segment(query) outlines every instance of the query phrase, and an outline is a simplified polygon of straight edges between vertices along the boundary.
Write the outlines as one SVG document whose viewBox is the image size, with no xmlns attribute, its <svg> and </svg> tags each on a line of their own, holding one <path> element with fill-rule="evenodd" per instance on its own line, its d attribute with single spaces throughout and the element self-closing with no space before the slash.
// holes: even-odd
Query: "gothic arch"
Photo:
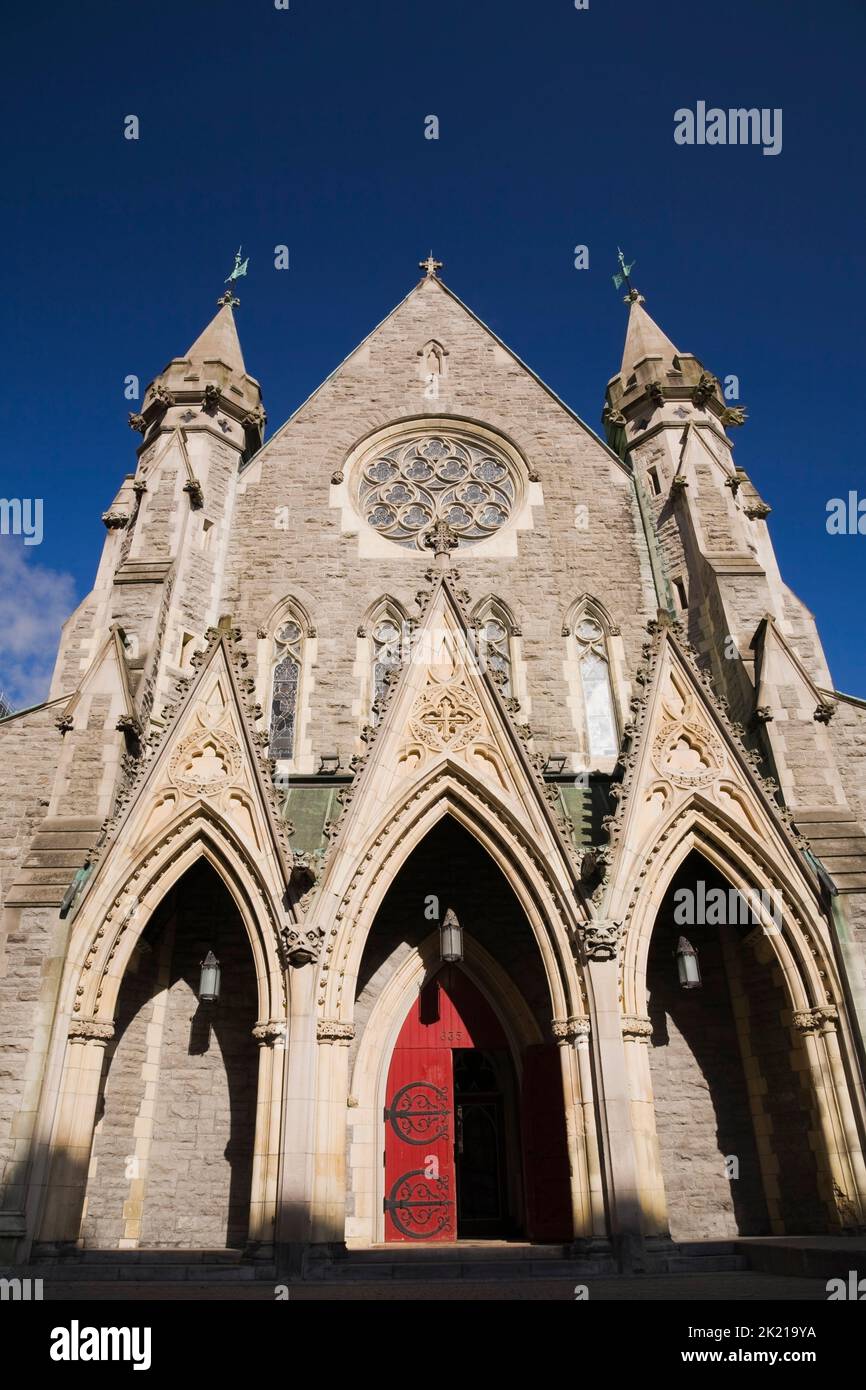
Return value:
<svg viewBox="0 0 866 1390">
<path fill-rule="evenodd" d="M 243 921 L 255 963 L 259 997 L 260 1019 L 285 1019 L 283 976 L 277 945 L 280 915 L 274 884 L 269 887 L 233 829 L 205 803 L 198 802 L 143 847 L 136 861 L 111 872 L 111 858 L 106 859 L 104 880 L 86 897 L 73 926 L 67 958 L 67 970 L 62 999 L 72 1016 L 111 1022 L 120 984 L 139 938 L 160 901 L 199 857 L 206 858 L 227 888 Z"/>
<path fill-rule="evenodd" d="M 387 1078 L 393 1051 L 405 1019 L 423 983 L 434 976 L 440 964 L 438 931 L 434 931 L 413 950 L 383 987 L 367 1021 L 351 1073 L 351 1088 L 357 1124 L 380 1123 L 387 1101 Z M 520 1083 L 523 1049 L 543 1041 L 538 1025 L 515 984 L 484 947 L 467 935 L 464 942 L 465 956 L 460 968 L 480 990 L 498 1018 L 508 1041 L 512 1063 Z M 356 1197 L 356 1213 L 360 1207 L 360 1217 L 347 1231 L 347 1237 L 376 1242 L 384 1239 L 383 1198 L 385 1194 L 384 1169 L 377 1159 L 381 1151 L 381 1135 L 378 1131 L 371 1151 L 363 1149 L 349 1161 L 348 1190 L 358 1194 L 373 1191 L 372 1210 L 364 1211 L 365 1199 Z"/>
<path fill-rule="evenodd" d="M 574 766 L 612 772 L 620 744 L 624 719 L 623 711 L 628 708 L 629 688 L 623 677 L 623 652 L 619 626 L 615 624 L 605 606 L 592 595 L 584 593 L 571 604 L 565 616 L 562 629 L 565 645 L 564 673 L 569 693 L 568 701 L 578 747 Z"/>
<path fill-rule="evenodd" d="M 570 942 L 582 917 L 571 904 L 564 878 L 558 882 L 543 851 L 535 844 L 507 807 L 501 805 L 462 768 L 447 760 L 391 810 L 352 848 L 351 865 L 331 888 L 337 905 L 331 930 L 333 944 L 318 992 L 321 1017 L 351 1021 L 354 1004 L 354 990 L 366 939 L 384 895 L 412 851 L 443 816 L 450 815 L 476 838 L 497 864 L 524 911 L 540 951 L 550 993 L 552 1018 L 563 1020 L 586 1013 L 586 985 Z"/>
<path fill-rule="evenodd" d="M 275 746 L 274 702 L 277 698 L 277 681 L 284 676 L 279 688 L 282 705 L 292 704 L 283 714 L 283 726 L 288 718 L 292 728 L 290 752 L 272 752 L 272 756 L 300 771 L 312 771 L 312 751 L 306 734 L 309 727 L 311 694 L 314 682 L 313 671 L 316 660 L 317 632 L 307 608 L 295 594 L 285 597 L 273 607 L 264 627 L 259 629 L 258 675 L 256 698 L 266 716 L 269 736 Z M 291 627 L 293 640 L 286 640 Z"/>
<path fill-rule="evenodd" d="M 409 645 L 412 623 L 402 603 L 386 592 L 369 605 L 357 630 L 356 675 L 359 679 L 360 692 L 357 711 L 362 724 L 376 722 L 374 703 L 384 697 L 386 688 L 381 676 L 390 669 L 400 669 L 409 659 Z M 390 627 L 396 631 L 396 636 L 389 632 Z"/>
<path fill-rule="evenodd" d="M 367 637 L 375 623 L 385 616 L 390 616 L 402 623 L 410 624 L 410 618 L 403 604 L 390 593 L 383 593 L 368 605 L 358 627 L 358 637 Z"/>
<path fill-rule="evenodd" d="M 568 636 L 572 634 L 577 623 L 583 615 L 593 616 L 601 625 L 607 637 L 619 635 L 619 627 L 604 604 L 594 596 L 586 592 L 576 598 L 569 607 L 564 618 L 563 629 L 563 635 Z"/>
<path fill-rule="evenodd" d="M 118 993 L 136 945 L 158 905 L 193 864 L 205 858 L 220 878 L 240 916 L 254 958 L 259 1020 L 253 1034 L 260 1047 L 257 1117 L 253 1156 L 249 1238 L 265 1245 L 273 1239 L 277 1176 L 274 1156 L 269 1152 L 271 1115 L 280 1113 L 287 1012 L 283 972 L 277 945 L 279 915 L 275 893 L 230 827 L 208 807 L 198 801 L 180 819 L 148 842 L 131 865 L 127 859 L 112 870 L 112 856 L 108 856 L 73 925 L 51 1047 L 51 1059 L 37 1127 L 45 1145 L 35 1195 L 40 1208 L 34 1219 L 42 1240 L 77 1240 L 86 1185 L 100 1078 L 103 1070 L 105 1046 L 113 1036 Z"/>
<path fill-rule="evenodd" d="M 655 912 L 675 874 L 691 850 L 698 850 L 733 886 L 745 894 L 765 888 L 780 895 L 784 904 L 785 927 L 791 935 L 767 933 L 784 977 L 791 1007 L 797 1011 L 826 1004 L 826 991 L 838 1002 L 841 988 L 832 958 L 827 950 L 820 918 L 790 873 L 783 868 L 759 840 L 697 793 L 654 833 L 652 847 L 629 878 L 633 886 L 629 902 L 622 897 L 611 911 L 622 916 L 626 927 L 623 961 L 623 996 L 625 1013 L 638 1015 L 646 1013 L 645 972 Z"/>
<path fill-rule="evenodd" d="M 866 1210 L 866 1119 L 858 1083 L 859 1067 L 840 982 L 828 943 L 826 927 L 798 874 L 752 834 L 697 794 L 656 830 L 649 850 L 629 861 L 628 879 L 610 909 L 625 925 L 621 993 L 635 1113 L 646 1111 L 646 1118 L 635 1121 L 636 1129 L 647 1131 L 648 1138 L 641 1151 L 648 1229 L 666 1230 L 666 1219 L 658 1156 L 647 1049 L 638 1045 L 648 1037 L 647 962 L 658 910 L 676 874 L 692 851 L 698 851 L 714 869 L 749 901 L 756 890 L 769 889 L 781 899 L 783 927 L 767 922 L 766 940 L 783 978 L 785 997 L 808 1078 L 815 1129 L 819 1137 L 818 1157 L 825 1173 L 822 1197 L 838 1229 L 857 1224 Z"/>
</svg>

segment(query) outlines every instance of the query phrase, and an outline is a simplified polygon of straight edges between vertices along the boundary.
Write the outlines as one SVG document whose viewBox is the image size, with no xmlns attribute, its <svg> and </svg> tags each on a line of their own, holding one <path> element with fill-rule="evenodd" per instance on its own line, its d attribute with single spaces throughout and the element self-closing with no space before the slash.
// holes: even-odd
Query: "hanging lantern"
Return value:
<svg viewBox="0 0 866 1390">
<path fill-rule="evenodd" d="M 462 930 L 455 912 L 449 907 L 440 926 L 440 954 L 442 962 L 460 962 L 463 958 L 463 951 Z"/>
<path fill-rule="evenodd" d="M 675 954 L 677 963 L 679 982 L 682 988 L 687 989 L 701 988 L 702 982 L 697 949 L 682 935 L 678 941 Z"/>
<path fill-rule="evenodd" d="M 201 963 L 201 971 L 199 991 L 199 1000 L 203 1003 L 216 1003 L 219 997 L 220 987 L 220 964 L 212 951 L 208 951 L 207 955 Z"/>
</svg>

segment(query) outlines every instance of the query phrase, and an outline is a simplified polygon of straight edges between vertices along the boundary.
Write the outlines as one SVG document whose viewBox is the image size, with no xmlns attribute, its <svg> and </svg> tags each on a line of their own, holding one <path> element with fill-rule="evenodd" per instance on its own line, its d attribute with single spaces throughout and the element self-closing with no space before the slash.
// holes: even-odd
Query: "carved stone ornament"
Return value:
<svg viewBox="0 0 866 1390">
<path fill-rule="evenodd" d="M 170 779 L 178 789 L 192 796 L 201 796 L 221 789 L 238 778 L 242 767 L 242 751 L 234 735 L 224 730 L 202 730 L 183 740 L 172 754 L 168 770 Z"/>
<path fill-rule="evenodd" d="M 771 707 L 767 705 L 761 705 L 756 708 L 755 713 L 755 720 L 759 723 L 764 723 L 773 721 L 774 716 Z"/>
<path fill-rule="evenodd" d="M 120 529 L 125 528 L 128 524 L 130 519 L 127 513 L 120 510 L 110 509 L 102 514 L 101 519 L 108 530 Z"/>
<path fill-rule="evenodd" d="M 612 920 L 595 920 L 582 925 L 579 929 L 585 952 L 589 960 L 599 962 L 614 960 L 617 955 L 619 942 L 623 933 L 622 925 Z"/>
<path fill-rule="evenodd" d="M 566 1020 L 553 1020 L 551 1024 L 551 1030 L 554 1038 L 559 1042 L 571 1043 L 583 1038 L 588 1038 L 591 1031 L 590 1019 L 583 1017 L 573 1017 Z"/>
<path fill-rule="evenodd" d="M 444 685 L 430 685 L 414 704 L 409 722 L 412 735 L 433 751 L 458 750 L 470 743 L 480 732 L 483 720 L 481 707 L 476 696 L 468 687 L 455 683 Z"/>
<path fill-rule="evenodd" d="M 643 1043 L 648 1043 L 653 1034 L 653 1025 L 649 1017 L 638 1015 L 624 1015 L 622 1019 L 622 1034 L 624 1039 L 633 1039 Z"/>
<path fill-rule="evenodd" d="M 221 397 L 221 389 L 216 383 L 207 383 L 204 388 L 204 400 L 202 409 L 206 412 L 211 413 L 215 413 L 220 403 Z"/>
<path fill-rule="evenodd" d="M 682 723 L 666 724 L 657 733 L 652 746 L 652 760 L 658 771 L 678 788 L 691 789 L 708 786 L 721 774 L 724 764 L 724 750 L 720 739 L 710 728 L 693 721 Z"/>
<path fill-rule="evenodd" d="M 200 508 L 203 504 L 204 499 L 202 486 L 199 480 L 193 478 L 186 482 L 183 487 L 183 491 L 189 495 L 191 505 L 195 508 Z"/>
<path fill-rule="evenodd" d="M 171 391 L 162 384 L 152 387 L 151 398 L 152 402 L 158 405 L 164 409 L 167 409 L 175 404 L 175 398 Z"/>
<path fill-rule="evenodd" d="M 835 701 L 825 700 L 821 700 L 816 708 L 813 716 L 814 720 L 825 725 L 829 723 L 833 716 L 837 707 Z"/>
<path fill-rule="evenodd" d="M 319 960 L 324 932 L 320 927 L 304 924 L 293 924 L 282 928 L 282 936 L 283 952 L 286 962 L 294 968 L 299 968 Z"/>
<path fill-rule="evenodd" d="M 700 408 L 704 407 L 715 394 L 717 382 L 713 376 L 706 372 L 702 372 L 699 380 L 692 390 L 692 399 L 694 404 Z"/>
<path fill-rule="evenodd" d="M 743 507 L 745 515 L 751 519 L 758 519 L 763 520 L 770 515 L 772 508 L 767 504 L 759 499 Z"/>
<path fill-rule="evenodd" d="M 101 1022 L 91 1018 L 83 1018 L 70 1021 L 69 1036 L 70 1043 L 82 1044 L 93 1041 L 105 1044 L 113 1040 L 115 1032 L 114 1022 Z"/>
<path fill-rule="evenodd" d="M 725 407 L 722 411 L 719 418 L 723 426 L 741 426 L 746 422 L 747 416 L 746 408 L 741 406 L 736 406 L 732 407 Z"/>
<path fill-rule="evenodd" d="M 143 434 L 147 431 L 147 423 L 143 414 L 131 412 L 128 416 L 128 421 L 129 427 L 134 431 Z"/>
<path fill-rule="evenodd" d="M 806 1010 L 793 1012 L 793 1021 L 795 1028 L 800 1032 L 805 1034 L 816 1033 L 831 1033 L 836 1031 L 838 1016 L 838 1011 L 835 1005 L 822 1005 Z"/>
<path fill-rule="evenodd" d="M 331 1019 L 320 1019 L 317 1023 L 317 1041 L 326 1041 L 351 1042 L 355 1036 L 355 1023 Z"/>
<path fill-rule="evenodd" d="M 262 1045 L 272 1046 L 285 1044 L 287 1031 L 285 1022 L 273 1020 L 259 1024 L 252 1029 L 252 1035 L 255 1041 Z"/>
<path fill-rule="evenodd" d="M 651 381 L 647 386 L 646 390 L 649 398 L 655 405 L 660 406 L 664 403 L 664 389 L 661 383 L 657 381 Z"/>
</svg>

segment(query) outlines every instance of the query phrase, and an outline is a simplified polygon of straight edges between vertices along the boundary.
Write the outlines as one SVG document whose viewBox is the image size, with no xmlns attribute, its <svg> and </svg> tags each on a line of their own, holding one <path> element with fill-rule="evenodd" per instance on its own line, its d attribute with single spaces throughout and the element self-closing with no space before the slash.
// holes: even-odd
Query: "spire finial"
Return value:
<svg viewBox="0 0 866 1390">
<path fill-rule="evenodd" d="M 616 288 L 620 289 L 624 283 L 628 292 L 624 299 L 624 303 L 644 303 L 644 297 L 631 285 L 630 274 L 636 263 L 627 264 L 622 250 L 618 247 L 618 261 L 622 270 L 611 277 Z"/>
<path fill-rule="evenodd" d="M 233 307 L 240 305 L 240 300 L 234 296 L 232 287 L 234 282 L 241 277 L 246 275 L 249 261 L 249 257 L 242 260 L 242 247 L 239 247 L 235 255 L 234 267 L 224 283 L 230 286 L 217 301 L 218 305 Z"/>
<path fill-rule="evenodd" d="M 438 270 L 442 268 L 443 263 L 433 258 L 432 248 L 427 258 L 419 263 L 419 268 L 425 270 L 427 278 L 438 278 Z"/>
</svg>

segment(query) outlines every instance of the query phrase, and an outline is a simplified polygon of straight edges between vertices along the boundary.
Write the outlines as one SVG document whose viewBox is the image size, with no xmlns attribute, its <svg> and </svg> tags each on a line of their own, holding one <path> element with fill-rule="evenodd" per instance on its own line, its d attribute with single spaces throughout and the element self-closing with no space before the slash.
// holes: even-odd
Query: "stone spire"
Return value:
<svg viewBox="0 0 866 1390">
<path fill-rule="evenodd" d="M 262 445 L 265 420 L 259 384 L 246 370 L 233 312 L 234 297 L 227 293 L 220 301 L 218 310 L 184 356 L 172 360 L 146 389 L 140 414 L 130 415 L 130 426 L 144 436 L 144 447 L 160 433 L 182 426 L 186 429 L 209 428 L 237 446 L 246 458 Z"/>
<path fill-rule="evenodd" d="M 671 369 L 679 355 L 677 348 L 656 324 L 643 307 L 644 298 L 634 291 L 629 295 L 630 307 L 627 331 L 620 373 L 623 381 L 627 381 L 635 371 L 636 367 L 647 359 L 660 360 L 666 371 Z"/>
<path fill-rule="evenodd" d="M 186 357 L 190 362 L 200 365 L 207 360 L 217 360 L 222 362 L 233 371 L 244 376 L 246 370 L 231 304 L 223 301 L 217 313 L 188 350 Z"/>
</svg>

